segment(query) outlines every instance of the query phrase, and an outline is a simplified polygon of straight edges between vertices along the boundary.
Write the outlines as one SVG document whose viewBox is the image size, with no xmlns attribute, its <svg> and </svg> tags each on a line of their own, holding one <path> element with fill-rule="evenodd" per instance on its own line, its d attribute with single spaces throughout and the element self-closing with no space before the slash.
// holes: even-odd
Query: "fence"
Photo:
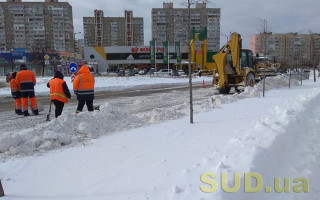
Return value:
<svg viewBox="0 0 320 200">
<path fill-rule="evenodd" d="M 302 74 L 300 73 L 293 73 L 291 74 L 291 78 L 297 80 L 302 80 L 300 79 L 304 80 L 309 79 L 310 73 L 308 72 L 303 72 Z M 287 74 L 287 76 L 290 76 L 290 74 Z"/>
</svg>

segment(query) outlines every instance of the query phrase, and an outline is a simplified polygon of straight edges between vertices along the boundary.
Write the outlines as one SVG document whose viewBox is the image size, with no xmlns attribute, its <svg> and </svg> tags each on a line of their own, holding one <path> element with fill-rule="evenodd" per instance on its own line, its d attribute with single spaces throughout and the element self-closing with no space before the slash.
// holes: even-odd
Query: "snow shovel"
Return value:
<svg viewBox="0 0 320 200">
<path fill-rule="evenodd" d="M 50 117 L 51 111 L 52 101 L 50 101 L 50 102 L 49 115 L 48 113 L 46 121 L 50 121 Z"/>
<path fill-rule="evenodd" d="M 96 110 L 100 111 L 100 105 L 96 106 L 93 106 L 94 110 Z"/>
</svg>

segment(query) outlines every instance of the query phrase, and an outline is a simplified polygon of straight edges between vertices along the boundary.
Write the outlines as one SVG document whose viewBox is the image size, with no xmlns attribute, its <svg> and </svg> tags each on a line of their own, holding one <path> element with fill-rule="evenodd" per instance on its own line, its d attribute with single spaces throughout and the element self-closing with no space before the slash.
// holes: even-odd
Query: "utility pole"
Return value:
<svg viewBox="0 0 320 200">
<path fill-rule="evenodd" d="M 315 67 L 313 65 L 313 70 L 314 78 L 314 82 L 316 82 L 316 74 Z"/>
<path fill-rule="evenodd" d="M 189 79 L 189 87 L 190 105 L 190 123 L 193 124 L 193 102 L 192 85 L 192 75 L 191 58 L 191 43 L 190 45 L 191 37 L 191 31 L 190 33 L 191 27 L 191 12 L 190 8 L 191 4 L 190 5 L 190 0 L 188 0 L 188 35 L 189 47 L 188 45 L 189 49 L 188 63 Z"/>
<path fill-rule="evenodd" d="M 265 85 L 266 73 L 267 61 L 266 63 L 267 49 L 267 22 L 264 18 L 263 22 L 263 26 L 264 40 L 264 73 L 263 78 L 264 76 L 263 80 L 264 78 L 263 83 L 263 97 L 265 97 Z"/>
<path fill-rule="evenodd" d="M 168 50 L 167 54 L 168 56 L 168 73 L 169 75 L 170 64 L 169 51 L 169 38 L 168 41 L 168 48 L 167 46 Z"/>
<path fill-rule="evenodd" d="M 155 50 L 155 62 L 154 67 L 155 65 L 154 69 L 155 67 L 155 71 L 157 71 L 157 52 L 156 39 L 154 40 L 155 42 L 155 48 L 154 46 Z"/>
<path fill-rule="evenodd" d="M 76 35 L 76 34 L 80 34 L 82 32 L 76 32 L 78 33 L 74 33 L 74 61 L 76 61 L 76 37 L 75 39 Z"/>
<path fill-rule="evenodd" d="M 301 86 L 302 84 L 302 54 L 301 49 L 302 43 L 300 43 L 299 48 L 299 58 L 300 72 L 300 76 Z"/>
</svg>

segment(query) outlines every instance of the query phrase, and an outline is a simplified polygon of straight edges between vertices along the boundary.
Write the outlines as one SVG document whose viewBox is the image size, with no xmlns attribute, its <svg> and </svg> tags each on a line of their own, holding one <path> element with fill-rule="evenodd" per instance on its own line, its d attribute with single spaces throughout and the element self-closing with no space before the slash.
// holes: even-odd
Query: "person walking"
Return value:
<svg viewBox="0 0 320 200">
<path fill-rule="evenodd" d="M 86 103 L 88 111 L 92 111 L 94 110 L 93 106 L 94 92 L 94 86 L 95 82 L 94 78 L 91 74 L 88 66 L 87 65 L 83 65 L 78 72 L 78 74 L 74 80 L 73 85 L 73 89 L 75 94 L 77 95 L 78 105 L 76 112 L 77 113 L 82 112 L 84 106 Z"/>
<path fill-rule="evenodd" d="M 21 98 L 20 85 L 16 83 L 16 76 L 17 72 L 13 72 L 12 75 L 10 83 L 11 92 L 12 94 L 12 98 L 16 99 L 15 100 L 15 113 L 19 115 L 23 115 L 21 102 Z"/>
<path fill-rule="evenodd" d="M 37 105 L 35 94 L 34 87 L 36 84 L 36 79 L 34 74 L 32 71 L 28 70 L 25 64 L 22 64 L 20 67 L 20 72 L 17 73 L 16 78 L 16 82 L 19 86 L 20 85 L 22 100 L 22 104 L 23 112 L 24 116 L 29 116 L 28 109 L 28 97 L 30 100 L 31 104 L 31 108 L 34 114 L 35 115 L 39 115 Z"/>
<path fill-rule="evenodd" d="M 59 71 L 56 71 L 56 72 L 53 79 L 52 79 L 47 83 L 47 87 L 50 88 L 50 100 L 54 103 L 55 107 L 55 116 L 56 118 L 62 114 L 63 108 L 65 103 L 68 103 L 68 97 L 70 100 L 71 96 L 70 92 L 66 83 L 63 79 L 64 78 L 63 74 Z"/>
</svg>

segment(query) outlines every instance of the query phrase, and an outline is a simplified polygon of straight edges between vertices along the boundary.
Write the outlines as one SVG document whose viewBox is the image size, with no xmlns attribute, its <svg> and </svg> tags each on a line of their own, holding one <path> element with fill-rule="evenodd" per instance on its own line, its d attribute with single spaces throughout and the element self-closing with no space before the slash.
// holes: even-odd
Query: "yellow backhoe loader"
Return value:
<svg viewBox="0 0 320 200">
<path fill-rule="evenodd" d="M 274 59 L 266 57 L 255 57 L 256 61 L 256 65 L 255 65 L 258 76 L 262 77 L 267 76 L 277 76 L 277 72 L 279 67 L 280 67 L 280 63 L 276 63 L 274 60 Z"/>
<path fill-rule="evenodd" d="M 253 55 L 251 51 L 252 50 L 242 49 L 242 42 L 241 35 L 234 32 L 231 37 L 227 44 L 223 46 L 219 52 L 213 56 L 213 58 L 217 65 L 218 75 L 219 73 L 218 80 L 218 88 L 220 93 L 227 94 L 229 93 L 231 88 L 235 87 L 236 91 L 240 91 L 240 87 L 252 86 L 250 87 L 254 87 L 257 76 L 254 66 Z"/>
</svg>

